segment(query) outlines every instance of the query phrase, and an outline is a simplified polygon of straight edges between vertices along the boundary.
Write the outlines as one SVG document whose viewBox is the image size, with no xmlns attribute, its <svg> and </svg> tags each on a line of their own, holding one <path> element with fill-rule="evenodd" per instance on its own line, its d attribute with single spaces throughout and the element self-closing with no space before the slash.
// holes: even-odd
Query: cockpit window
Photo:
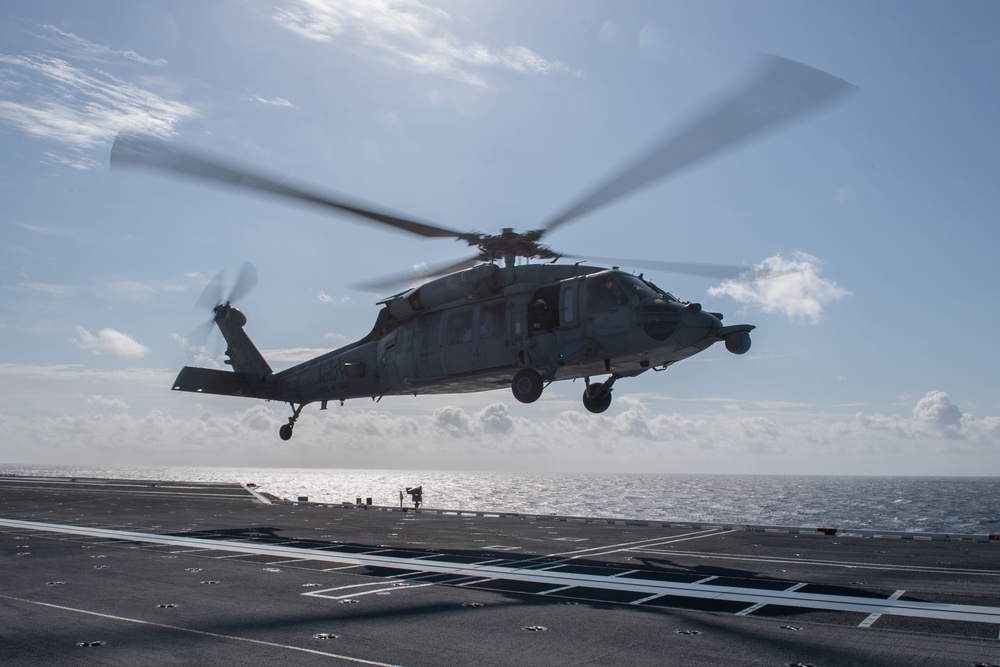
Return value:
<svg viewBox="0 0 1000 667">
<path fill-rule="evenodd" d="M 588 279 L 587 286 L 587 307 L 589 311 L 596 312 L 613 309 L 628 304 L 628 298 L 625 292 L 613 274 L 608 273 Z"/>
<path fill-rule="evenodd" d="M 618 277 L 627 290 L 629 294 L 639 296 L 641 300 L 657 299 L 661 297 L 651 287 L 642 280 L 634 276 L 626 274 L 619 274 Z"/>
<path fill-rule="evenodd" d="M 642 295 L 647 294 L 651 294 L 653 298 L 661 299 L 666 302 L 678 302 L 679 300 L 675 296 L 642 277 L 642 273 L 638 277 L 625 274 L 618 274 L 622 281 L 630 286 L 630 292 L 640 296 L 641 300 L 645 300 L 649 297 Z M 633 291 L 631 287 L 637 283 L 639 284 Z"/>
</svg>

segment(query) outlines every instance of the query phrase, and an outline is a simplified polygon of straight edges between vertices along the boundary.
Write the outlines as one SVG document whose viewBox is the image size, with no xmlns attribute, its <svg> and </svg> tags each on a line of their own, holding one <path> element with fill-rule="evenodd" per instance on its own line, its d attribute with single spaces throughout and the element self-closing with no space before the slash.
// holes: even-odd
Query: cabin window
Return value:
<svg viewBox="0 0 1000 667">
<path fill-rule="evenodd" d="M 577 282 L 571 282 L 563 287 L 562 297 L 561 301 L 562 307 L 562 326 L 569 326 L 576 323 L 577 287 Z"/>
<path fill-rule="evenodd" d="M 479 333 L 480 339 L 488 339 L 493 337 L 502 335 L 504 328 L 505 306 L 503 302 L 483 307 L 480 314 Z"/>
<path fill-rule="evenodd" d="M 540 288 L 535 292 L 529 305 L 528 318 L 530 330 L 535 333 L 542 332 L 548 332 L 555 328 L 559 327 L 560 299 L 559 300 L 560 285 L 556 284 Z"/>
<path fill-rule="evenodd" d="M 610 310 L 626 305 L 628 301 L 626 293 L 611 273 L 588 279 L 587 285 L 587 307 L 589 311 L 596 312 Z"/>
<path fill-rule="evenodd" d="M 448 339 L 450 343 L 454 344 L 471 342 L 472 338 L 472 325 L 471 310 L 464 310 L 452 313 L 448 316 Z"/>
</svg>

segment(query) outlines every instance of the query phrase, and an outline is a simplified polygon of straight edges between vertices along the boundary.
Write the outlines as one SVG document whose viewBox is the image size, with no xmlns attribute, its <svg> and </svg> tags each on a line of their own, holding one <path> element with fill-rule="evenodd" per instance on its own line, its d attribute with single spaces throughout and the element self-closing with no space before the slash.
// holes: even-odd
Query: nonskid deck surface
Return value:
<svg viewBox="0 0 1000 667">
<path fill-rule="evenodd" d="M 909 664 L 1000 665 L 1000 546 L 994 542 L 862 538 L 818 533 L 756 532 L 735 527 L 639 525 L 635 522 L 562 520 L 550 517 L 461 515 L 333 505 L 266 504 L 237 484 L 1 477 L 0 488 L 0 660 L 5 664 L 123 664 L 140 660 L 148 664 L 207 664 L 275 660 L 282 664 L 507 664 L 530 665 L 702 664 L 796 665 Z"/>
</svg>

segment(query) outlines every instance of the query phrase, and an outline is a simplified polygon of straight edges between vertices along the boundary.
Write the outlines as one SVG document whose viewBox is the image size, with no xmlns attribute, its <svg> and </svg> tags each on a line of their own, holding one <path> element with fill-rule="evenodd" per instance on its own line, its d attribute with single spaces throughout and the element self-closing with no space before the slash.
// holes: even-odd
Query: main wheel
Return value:
<svg viewBox="0 0 1000 667">
<path fill-rule="evenodd" d="M 289 424 L 284 424 L 279 430 L 279 435 L 282 440 L 287 441 L 292 437 L 293 433 L 293 427 Z"/>
<path fill-rule="evenodd" d="M 583 403 L 585 408 L 589 411 L 596 414 L 602 413 L 610 407 L 612 400 L 612 395 L 610 390 L 604 391 L 600 383 L 591 383 L 583 395 Z"/>
<path fill-rule="evenodd" d="M 512 381 L 511 389 L 514 396 L 517 400 L 523 403 L 531 403 L 536 401 L 540 397 L 543 390 L 543 382 L 539 373 L 532 369 L 521 369 L 515 375 Z"/>
</svg>

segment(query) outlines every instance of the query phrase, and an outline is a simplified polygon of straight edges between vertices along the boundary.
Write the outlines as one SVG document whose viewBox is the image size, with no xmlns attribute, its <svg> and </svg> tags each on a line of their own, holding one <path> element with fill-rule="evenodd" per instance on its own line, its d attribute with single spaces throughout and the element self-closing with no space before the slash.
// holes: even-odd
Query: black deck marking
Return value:
<svg viewBox="0 0 1000 667">
<path fill-rule="evenodd" d="M 553 590 L 561 586 L 546 582 L 541 582 L 525 581 L 513 579 L 490 579 L 484 581 L 471 583 L 464 586 L 466 588 L 473 588 L 506 592 L 526 593 L 535 594 Z"/>
<path fill-rule="evenodd" d="M 470 556 L 442 553 L 444 554 L 437 554 L 426 557 L 420 560 L 435 562 L 444 562 L 460 564 L 471 564 L 482 563 L 493 559 L 483 556 Z"/>
<path fill-rule="evenodd" d="M 337 546 L 324 547 L 324 551 L 354 554 L 362 554 L 375 552 L 381 550 L 376 547 L 368 547 L 349 545 L 335 545 Z"/>
<path fill-rule="evenodd" d="M 701 598 L 673 595 L 663 595 L 637 604 L 642 606 L 665 607 L 700 611 L 734 613 L 738 612 L 752 605 L 748 602 L 724 600 L 720 600 L 712 598 Z"/>
<path fill-rule="evenodd" d="M 560 565 L 551 569 L 554 571 L 578 574 L 583 574 L 603 576 L 617 576 L 628 570 L 622 567 L 573 565 Z"/>
<path fill-rule="evenodd" d="M 771 580 L 766 580 L 732 577 L 719 577 L 708 582 L 713 586 L 727 586 L 765 590 L 782 591 L 786 590 L 796 582 L 789 581 Z"/>
<path fill-rule="evenodd" d="M 649 597 L 647 593 L 590 587 L 573 587 L 568 589 L 556 591 L 547 595 L 551 597 L 563 597 L 605 602 L 626 603 L 631 603 Z"/>
<path fill-rule="evenodd" d="M 416 559 L 426 556 L 425 552 L 410 551 L 402 550 L 380 550 L 378 555 L 382 556 L 395 558 Z"/>
<path fill-rule="evenodd" d="M 798 592 L 803 593 L 829 595 L 846 596 L 862 598 L 881 599 L 887 599 L 895 591 L 889 590 L 869 589 L 845 586 L 814 584 L 807 584 L 797 589 Z"/>
<path fill-rule="evenodd" d="M 371 576 L 388 578 L 395 577 L 409 576 L 419 574 L 419 572 L 412 570 L 382 566 L 363 565 L 353 568 L 356 572 L 366 574 Z"/>
<path fill-rule="evenodd" d="M 619 576 L 623 579 L 642 579 L 656 581 L 682 583 L 692 583 L 704 579 L 704 575 L 697 575 L 682 573 L 665 572 L 645 570 L 641 570 L 634 572 L 626 573 Z"/>
<path fill-rule="evenodd" d="M 775 604 L 769 604 L 748 614 L 749 616 L 766 618 L 793 619 L 798 621 L 856 626 L 867 618 L 867 614 L 862 612 L 840 611 Z"/>
</svg>

